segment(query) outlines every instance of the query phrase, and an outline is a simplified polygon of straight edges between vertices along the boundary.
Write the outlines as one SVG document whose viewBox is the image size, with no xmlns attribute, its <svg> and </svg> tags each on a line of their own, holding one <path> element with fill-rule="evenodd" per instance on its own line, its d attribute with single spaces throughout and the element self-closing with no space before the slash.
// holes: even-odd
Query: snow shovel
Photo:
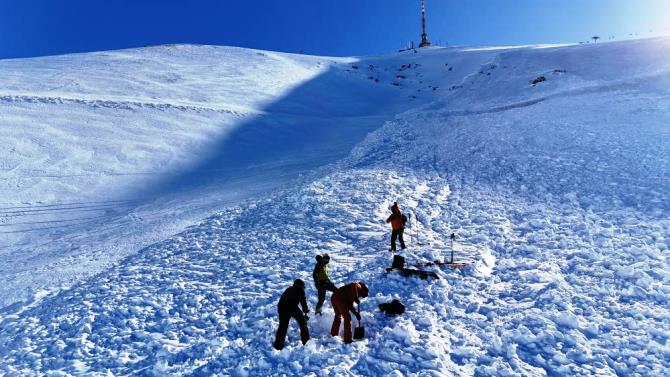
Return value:
<svg viewBox="0 0 670 377">
<path fill-rule="evenodd" d="M 362 325 L 361 327 L 360 319 L 358 322 L 358 328 L 357 326 L 354 330 L 353 338 L 356 340 L 359 340 L 364 338 L 365 333 L 365 329 Z M 358 304 L 358 312 L 360 316 L 360 307 Z"/>
</svg>

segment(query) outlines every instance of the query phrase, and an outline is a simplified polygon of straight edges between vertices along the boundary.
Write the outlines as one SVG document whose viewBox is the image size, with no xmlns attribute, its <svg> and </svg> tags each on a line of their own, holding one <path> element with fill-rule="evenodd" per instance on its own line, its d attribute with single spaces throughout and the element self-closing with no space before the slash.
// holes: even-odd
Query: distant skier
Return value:
<svg viewBox="0 0 670 377">
<path fill-rule="evenodd" d="M 391 251 L 396 251 L 396 239 L 399 239 L 400 243 L 401 249 L 405 249 L 406 248 L 403 237 L 404 228 L 407 221 L 406 217 L 400 210 L 396 201 L 391 207 L 392 214 L 387 218 L 386 222 L 391 224 L 392 228 L 391 241 Z"/>
<path fill-rule="evenodd" d="M 318 292 L 318 302 L 315 311 L 316 314 L 321 314 L 321 310 L 325 300 L 327 291 L 333 292 L 338 288 L 330 281 L 329 276 L 328 265 L 330 258 L 328 254 L 324 254 L 322 255 L 317 255 L 316 258 L 317 263 L 316 264 L 313 271 L 313 277 L 315 286 Z"/>
<path fill-rule="evenodd" d="M 278 305 L 279 327 L 276 334 L 276 338 L 274 344 L 274 348 L 278 350 L 282 350 L 284 346 L 287 331 L 291 317 L 295 319 L 299 324 L 302 343 L 304 345 L 310 338 L 307 323 L 308 318 L 306 315 L 309 311 L 306 301 L 305 290 L 305 283 L 300 279 L 296 279 L 291 287 L 287 288 L 281 296 Z M 298 306 L 299 304 L 302 308 L 302 312 Z"/>
<path fill-rule="evenodd" d="M 331 329 L 331 336 L 338 336 L 342 316 L 344 319 L 344 343 L 351 343 L 353 340 L 351 317 L 350 311 L 360 322 L 361 316 L 359 311 L 354 308 L 354 303 L 360 303 L 359 299 L 367 297 L 369 292 L 368 287 L 362 282 L 355 282 L 338 288 L 332 295 L 331 300 L 335 313 L 334 320 Z"/>
</svg>

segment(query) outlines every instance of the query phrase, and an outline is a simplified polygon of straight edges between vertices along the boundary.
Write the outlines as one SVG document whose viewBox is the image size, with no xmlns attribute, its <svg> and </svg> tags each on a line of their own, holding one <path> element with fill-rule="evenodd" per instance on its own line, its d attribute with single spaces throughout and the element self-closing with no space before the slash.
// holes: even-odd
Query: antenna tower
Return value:
<svg viewBox="0 0 670 377">
<path fill-rule="evenodd" d="M 429 41 L 428 40 L 426 30 L 426 11 L 425 0 L 422 0 L 422 27 L 421 42 L 419 46 L 420 47 L 426 47 L 431 45 Z"/>
</svg>

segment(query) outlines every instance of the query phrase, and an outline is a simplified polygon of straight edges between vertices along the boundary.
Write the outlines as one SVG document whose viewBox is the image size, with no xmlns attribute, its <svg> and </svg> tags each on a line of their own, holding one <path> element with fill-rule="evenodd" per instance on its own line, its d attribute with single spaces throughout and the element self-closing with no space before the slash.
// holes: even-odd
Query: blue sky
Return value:
<svg viewBox="0 0 670 377">
<path fill-rule="evenodd" d="M 0 58 L 48 55 L 72 52 L 92 51 L 171 43 L 194 43 L 241 46 L 263 49 L 326 55 L 363 55 L 392 52 L 411 40 L 418 41 L 420 32 L 420 0 L 97 0 L 0 0 Z M 434 42 L 464 45 L 557 43 L 584 41 L 594 34 L 606 39 L 613 34 L 618 39 L 670 34 L 670 0 L 428 0 L 428 37 Z"/>
</svg>

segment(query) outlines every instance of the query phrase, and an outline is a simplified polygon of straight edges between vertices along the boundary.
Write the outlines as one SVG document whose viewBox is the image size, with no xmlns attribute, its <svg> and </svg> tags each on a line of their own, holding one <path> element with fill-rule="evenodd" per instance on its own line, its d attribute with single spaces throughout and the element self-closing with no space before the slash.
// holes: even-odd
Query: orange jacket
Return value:
<svg viewBox="0 0 670 377">
<path fill-rule="evenodd" d="M 392 206 L 391 211 L 392 209 L 392 214 L 387 218 L 386 222 L 391 224 L 394 231 L 403 229 L 404 225 L 402 219 L 402 214 L 400 210 L 397 206 Z"/>
<path fill-rule="evenodd" d="M 354 303 L 358 303 L 362 288 L 360 283 L 354 282 L 341 287 L 334 292 L 331 299 L 340 303 L 344 306 L 351 310 Z"/>
</svg>

